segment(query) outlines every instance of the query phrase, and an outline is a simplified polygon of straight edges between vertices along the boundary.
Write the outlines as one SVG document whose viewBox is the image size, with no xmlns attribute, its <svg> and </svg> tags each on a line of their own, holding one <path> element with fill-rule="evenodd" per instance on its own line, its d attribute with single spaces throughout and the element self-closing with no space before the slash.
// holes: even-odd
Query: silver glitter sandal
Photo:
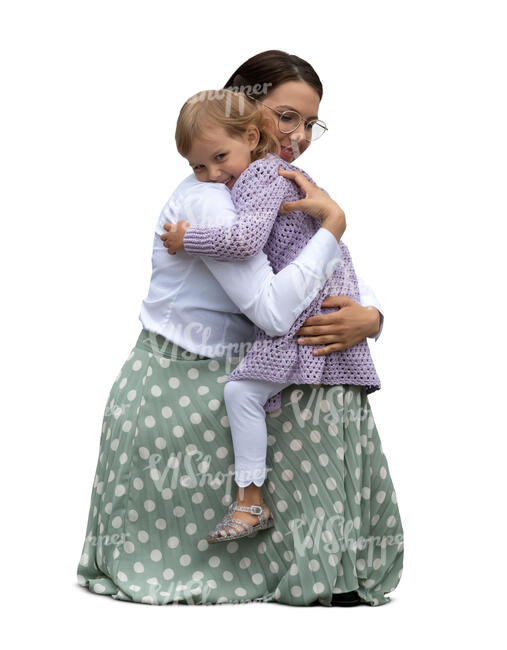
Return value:
<svg viewBox="0 0 507 650">
<path fill-rule="evenodd" d="M 236 500 L 229 507 L 228 513 L 224 517 L 222 521 L 218 523 L 214 530 L 209 533 L 206 539 L 209 544 L 233 540 L 247 536 L 254 536 L 257 532 L 274 526 L 274 521 L 271 514 L 267 518 L 265 510 L 265 504 L 260 505 L 244 506 L 239 506 Z M 237 510 L 253 514 L 259 516 L 259 523 L 253 526 L 240 519 L 232 517 L 232 513 Z M 235 532 L 226 532 L 227 528 L 231 529 Z"/>
</svg>

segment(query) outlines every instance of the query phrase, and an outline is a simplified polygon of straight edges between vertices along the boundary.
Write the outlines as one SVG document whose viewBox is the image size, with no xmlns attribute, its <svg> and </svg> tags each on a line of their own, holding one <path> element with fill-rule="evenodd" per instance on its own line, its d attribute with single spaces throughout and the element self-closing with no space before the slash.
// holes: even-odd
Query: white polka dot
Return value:
<svg viewBox="0 0 507 650">
<path fill-rule="evenodd" d="M 173 413 L 172 409 L 168 406 L 164 406 L 161 411 L 162 416 L 166 419 L 167 419 L 171 417 Z"/>
<path fill-rule="evenodd" d="M 140 530 L 137 535 L 138 539 L 141 543 L 146 543 L 149 539 L 149 535 L 147 531 L 141 530 Z"/>
<path fill-rule="evenodd" d="M 115 487 L 115 496 L 120 497 L 124 495 L 126 491 L 126 489 L 124 485 L 123 485 L 120 484 Z"/>
<path fill-rule="evenodd" d="M 299 573 L 299 569 L 297 565 L 292 563 L 289 569 L 289 574 L 293 576 L 297 575 Z"/>
<path fill-rule="evenodd" d="M 133 567 L 135 572 L 138 573 L 143 573 L 144 571 L 144 567 L 142 563 L 140 562 L 136 562 Z"/>
<path fill-rule="evenodd" d="M 319 582 L 316 582 L 313 587 L 313 591 L 317 594 L 321 593 L 324 591 L 325 587 L 323 583 Z"/>
<path fill-rule="evenodd" d="M 214 440 L 215 436 L 215 432 L 211 430 L 206 430 L 203 435 L 204 439 L 208 442 L 210 442 Z"/>
<path fill-rule="evenodd" d="M 184 429 L 182 426 L 178 425 L 173 428 L 173 433 L 175 437 L 182 437 L 184 434 Z"/>
<path fill-rule="evenodd" d="M 173 536 L 169 538 L 167 543 L 169 548 L 174 549 L 179 545 L 180 541 L 178 537 L 174 536 Z"/>
<path fill-rule="evenodd" d="M 225 447 L 220 447 L 216 450 L 216 454 L 218 458 L 225 458 L 228 454 L 228 449 Z"/>
<path fill-rule="evenodd" d="M 120 528 L 123 522 L 122 518 L 119 516 L 117 516 L 113 518 L 112 523 L 112 527 L 116 529 Z"/>
<path fill-rule="evenodd" d="M 187 374 L 188 378 L 193 380 L 198 378 L 199 376 L 199 372 L 196 368 L 192 368 L 188 370 Z"/>
<path fill-rule="evenodd" d="M 208 406 L 210 410 L 215 411 L 220 407 L 220 403 L 219 400 L 216 399 L 212 399 L 208 404 Z"/>
<path fill-rule="evenodd" d="M 234 577 L 232 573 L 229 571 L 224 571 L 222 575 L 223 575 L 223 579 L 228 582 L 230 582 L 232 581 Z"/>
<path fill-rule="evenodd" d="M 174 577 L 174 571 L 170 568 L 166 568 L 163 572 L 163 574 L 162 574 L 165 580 L 169 580 Z"/>
<path fill-rule="evenodd" d="M 144 507 L 147 512 L 151 512 L 155 509 L 155 505 L 154 501 L 150 500 L 146 500 L 144 503 Z"/>
<path fill-rule="evenodd" d="M 156 422 L 153 416 L 147 416 L 145 419 L 145 424 L 148 428 L 152 428 L 155 426 Z"/>
<path fill-rule="evenodd" d="M 153 385 L 151 389 L 151 394 L 155 397 L 159 397 L 162 393 L 162 392 L 161 388 L 157 385 Z"/>
<path fill-rule="evenodd" d="M 204 395 L 208 393 L 209 391 L 209 387 L 207 386 L 200 386 L 197 391 L 199 395 Z"/>
<path fill-rule="evenodd" d="M 210 566 L 210 567 L 215 568 L 219 566 L 220 562 L 220 558 L 217 556 L 211 556 L 208 562 Z"/>
<path fill-rule="evenodd" d="M 379 491 L 376 495 L 376 499 L 378 503 L 383 503 L 384 499 L 385 499 L 386 493 L 385 491 Z"/>
<path fill-rule="evenodd" d="M 142 367 L 142 363 L 140 360 L 136 360 L 132 365 L 132 370 L 137 371 Z"/>
<path fill-rule="evenodd" d="M 335 490 L 337 486 L 336 480 L 332 477 L 328 477 L 325 483 L 328 490 Z"/>
<path fill-rule="evenodd" d="M 140 457 L 145 460 L 149 458 L 150 454 L 149 449 L 145 447 L 140 447 L 138 451 Z"/>
<path fill-rule="evenodd" d="M 161 450 L 166 448 L 167 443 L 165 439 L 161 437 L 157 437 L 155 440 L 155 446 L 159 449 Z"/>
<path fill-rule="evenodd" d="M 133 401 L 135 398 L 137 394 L 136 390 L 132 389 L 127 393 L 127 397 L 128 401 Z"/>
<path fill-rule="evenodd" d="M 319 443 L 321 439 L 321 436 L 319 431 L 314 430 L 310 432 L 310 439 L 315 443 Z"/>
<path fill-rule="evenodd" d="M 176 389 L 178 388 L 180 384 L 180 380 L 179 379 L 175 377 L 171 377 L 168 381 L 170 387 L 174 389 Z"/>
<path fill-rule="evenodd" d="M 299 439 L 295 439 L 290 442 L 290 445 L 289 445 L 292 451 L 300 451 L 302 448 L 302 444 L 300 440 Z"/>
<path fill-rule="evenodd" d="M 252 575 L 252 582 L 257 585 L 259 585 L 263 582 L 264 578 L 262 574 L 258 573 L 256 573 Z"/>
<path fill-rule="evenodd" d="M 190 420 L 192 424 L 199 424 L 202 420 L 202 418 L 200 414 L 196 412 L 197 413 L 192 413 L 190 417 Z"/>
<path fill-rule="evenodd" d="M 213 360 L 208 363 L 208 367 L 210 371 L 214 371 L 218 370 L 219 366 L 219 365 L 218 361 L 214 360 Z"/>
<path fill-rule="evenodd" d="M 180 397 L 179 402 L 180 406 L 185 407 L 189 405 L 190 403 L 190 399 L 188 396 L 184 395 L 185 396 Z"/>
<path fill-rule="evenodd" d="M 291 595 L 295 597 L 300 597 L 302 593 L 302 589 L 299 585 L 295 585 L 291 587 Z"/>
<path fill-rule="evenodd" d="M 156 549 L 151 552 L 150 557 L 152 561 L 157 562 L 161 560 L 162 556 L 162 554 L 160 550 Z"/>
<path fill-rule="evenodd" d="M 310 461 L 306 460 L 303 460 L 301 463 L 301 468 L 304 472 L 308 473 L 311 469 L 311 465 Z"/>
<path fill-rule="evenodd" d="M 157 529 L 161 530 L 165 530 L 167 523 L 165 519 L 160 518 L 156 520 L 155 525 Z"/>
</svg>

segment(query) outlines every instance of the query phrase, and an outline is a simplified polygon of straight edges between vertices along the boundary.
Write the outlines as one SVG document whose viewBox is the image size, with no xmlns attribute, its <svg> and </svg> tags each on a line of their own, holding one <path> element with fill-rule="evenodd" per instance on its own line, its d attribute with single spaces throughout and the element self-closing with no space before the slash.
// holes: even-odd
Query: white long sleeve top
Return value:
<svg viewBox="0 0 507 650">
<path fill-rule="evenodd" d="M 186 220 L 193 225 L 200 223 L 223 225 L 231 225 L 237 217 L 228 187 L 221 183 L 209 183 L 198 181 L 192 173 L 181 182 L 163 207 L 154 234 L 152 260 L 152 274 L 147 297 L 142 302 L 139 318 L 144 328 L 161 335 L 189 351 L 210 357 L 236 356 L 242 345 L 255 340 L 254 323 L 272 337 L 286 334 L 298 316 L 311 302 L 341 259 L 341 251 L 336 239 L 328 229 L 320 228 L 296 258 L 278 273 L 274 274 L 267 257 L 262 251 L 247 260 L 237 261 L 220 261 L 204 256 L 200 258 L 180 250 L 174 255 L 169 254 L 159 236 L 165 232 L 164 223 Z M 381 327 L 374 340 L 380 336 L 383 324 L 383 312 L 378 300 L 369 287 L 358 277 L 362 306 L 373 305 L 381 312 Z"/>
</svg>

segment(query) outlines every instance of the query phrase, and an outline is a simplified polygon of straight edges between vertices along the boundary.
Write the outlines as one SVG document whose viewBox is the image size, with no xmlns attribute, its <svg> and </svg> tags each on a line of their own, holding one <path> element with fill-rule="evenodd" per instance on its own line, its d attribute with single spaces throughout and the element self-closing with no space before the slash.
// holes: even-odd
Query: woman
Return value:
<svg viewBox="0 0 507 650">
<path fill-rule="evenodd" d="M 276 518 L 276 527 L 238 543 L 233 541 L 210 546 L 205 539 L 212 521 L 234 498 L 232 447 L 223 398 L 223 382 L 240 359 L 242 346 L 253 340 L 253 323 L 274 334 L 290 313 L 295 319 L 321 287 L 331 269 L 337 245 L 318 232 L 294 262 L 274 277 L 263 253 L 240 263 L 167 255 L 160 238 L 163 221 L 170 220 L 171 204 L 167 202 L 154 241 L 152 283 L 141 310 L 142 333 L 114 383 L 106 409 L 84 547 L 78 571 L 78 582 L 92 591 L 121 599 L 151 604 L 243 602 L 260 599 L 296 605 L 368 604 L 383 605 L 400 580 L 403 560 L 403 531 L 389 470 L 364 389 L 351 385 L 327 387 L 289 386 L 282 394 L 282 408 L 268 416 L 267 489 L 264 496 Z M 301 59 L 276 50 L 255 56 L 240 67 L 225 87 L 249 87 L 249 94 L 273 115 L 273 130 L 281 142 L 283 157 L 291 162 L 307 148 L 312 119 L 317 116 L 322 89 L 314 69 Z M 348 347 L 379 332 L 380 312 L 340 297 L 330 299 L 340 311 L 308 320 L 301 330 L 310 345 L 325 343 L 320 353 Z M 222 216 L 230 209 L 223 186 L 203 183 L 201 205 Z M 304 119 L 288 134 L 281 111 L 297 111 Z M 185 201 L 185 180 L 179 198 Z M 326 210 L 337 206 L 330 198 Z"/>
</svg>

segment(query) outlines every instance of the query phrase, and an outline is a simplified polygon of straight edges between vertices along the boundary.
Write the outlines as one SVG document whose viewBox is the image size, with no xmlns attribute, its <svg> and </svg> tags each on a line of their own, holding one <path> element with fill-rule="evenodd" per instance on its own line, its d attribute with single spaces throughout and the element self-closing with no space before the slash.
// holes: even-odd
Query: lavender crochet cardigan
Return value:
<svg viewBox="0 0 507 650">
<path fill-rule="evenodd" d="M 320 221 L 301 211 L 278 215 L 279 206 L 284 202 L 298 200 L 304 196 L 296 183 L 278 174 L 278 167 L 300 171 L 309 181 L 313 182 L 308 174 L 272 153 L 263 158 L 252 162 L 238 178 L 231 191 L 231 197 L 238 214 L 237 220 L 232 226 L 210 227 L 201 224 L 187 228 L 183 242 L 185 251 L 191 255 L 209 256 L 219 260 L 243 260 L 263 249 L 276 274 L 294 259 L 320 227 Z M 228 381 L 244 379 L 263 379 L 272 382 L 321 385 L 353 384 L 365 386 L 366 392 L 370 393 L 380 388 L 380 381 L 373 363 L 366 338 L 349 349 L 320 356 L 312 355 L 313 346 L 299 345 L 294 334 L 308 317 L 333 312 L 337 308 L 322 308 L 321 304 L 325 297 L 331 295 L 347 295 L 358 303 L 360 299 L 358 283 L 350 254 L 346 245 L 340 240 L 339 245 L 343 254 L 343 261 L 336 266 L 331 276 L 308 307 L 302 312 L 286 335 L 271 337 L 255 325 L 255 343 L 228 377 Z M 271 412 L 281 407 L 281 392 L 267 400 L 264 408 L 266 412 Z"/>
</svg>

